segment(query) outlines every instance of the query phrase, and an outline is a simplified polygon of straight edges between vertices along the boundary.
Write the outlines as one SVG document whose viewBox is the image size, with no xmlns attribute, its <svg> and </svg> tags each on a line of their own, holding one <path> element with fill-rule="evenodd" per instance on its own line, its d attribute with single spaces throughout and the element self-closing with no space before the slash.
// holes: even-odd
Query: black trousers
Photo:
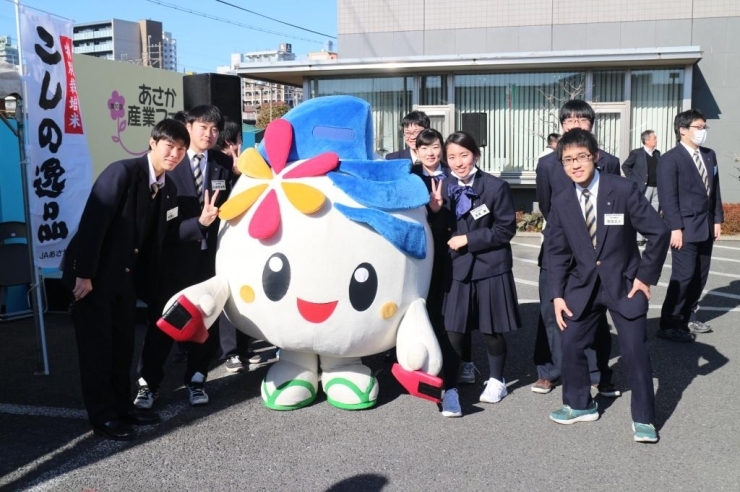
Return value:
<svg viewBox="0 0 740 492">
<path fill-rule="evenodd" d="M 141 357 L 137 366 L 138 375 L 146 381 L 152 391 L 157 391 L 164 377 L 164 366 L 171 350 L 174 340 L 159 329 L 156 325 L 156 321 L 161 317 L 164 306 L 170 298 L 178 292 L 191 285 L 206 280 L 214 275 L 213 258 L 207 251 L 203 251 L 197 265 L 183 265 L 183 268 L 195 269 L 194 282 L 184 282 L 180 279 L 163 278 L 161 282 L 160 295 L 156 302 L 149 307 L 147 312 L 148 324 L 143 346 Z M 203 344 L 188 342 L 184 344 L 187 352 L 187 363 L 184 378 L 184 384 L 189 383 L 193 375 L 197 372 L 207 375 L 209 366 L 216 356 L 220 345 L 219 322 L 218 317 L 208 331 L 210 335 Z"/>
<path fill-rule="evenodd" d="M 250 337 L 236 328 L 226 317 L 222 312 L 219 318 L 219 336 L 220 348 L 218 357 L 223 360 L 246 353 L 249 346 Z"/>
<path fill-rule="evenodd" d="M 602 317 L 608 308 L 617 330 L 621 356 L 626 370 L 631 391 L 631 410 L 633 422 L 651 424 L 655 422 L 654 388 L 652 378 L 652 368 L 648 351 L 647 338 L 647 313 L 635 319 L 626 319 L 617 311 L 605 289 L 597 282 L 596 291 L 586 308 L 585 313 L 579 321 L 566 319 L 567 327 L 562 333 L 562 346 L 563 354 L 562 365 L 563 403 L 574 409 L 584 410 L 592 404 L 588 361 L 584 350 L 592 345 Z M 639 292 L 635 296 L 643 296 Z"/>
<path fill-rule="evenodd" d="M 162 315 L 163 304 L 159 309 L 154 308 L 148 312 L 148 323 L 140 360 L 137 366 L 138 375 L 146 381 L 152 391 L 158 390 L 164 377 L 164 367 L 175 341 L 156 326 L 156 322 Z M 209 335 L 206 341 L 202 344 L 191 342 L 184 343 L 187 354 L 187 360 L 183 383 L 188 384 L 195 373 L 199 372 L 206 376 L 211 362 L 215 359 L 219 348 L 219 320 L 217 319 L 213 326 L 208 330 Z"/>
<path fill-rule="evenodd" d="M 552 382 L 560 379 L 563 355 L 562 348 L 562 336 L 555 317 L 554 307 L 550 300 L 550 292 L 547 273 L 546 269 L 540 269 L 539 279 L 540 313 L 535 343 L 534 359 L 539 379 L 545 379 Z M 609 365 L 612 346 L 612 340 L 605 311 L 595 333 L 593 345 L 585 349 L 592 384 L 607 384 L 611 383 L 613 372 Z"/>
<path fill-rule="evenodd" d="M 136 296 L 132 294 L 107 296 L 94 289 L 86 297 L 74 303 L 71 315 L 74 326 L 78 351 L 82 393 L 89 420 L 94 425 L 99 425 L 105 422 L 119 418 L 133 408 L 132 403 L 130 373 L 134 349 L 136 314 Z"/>
<path fill-rule="evenodd" d="M 705 241 L 697 243 L 684 243 L 680 250 L 671 248 L 672 264 L 671 276 L 661 312 L 660 328 L 664 330 L 675 328 L 687 327 L 692 311 L 696 306 L 707 281 L 714 241 L 711 237 Z"/>
</svg>

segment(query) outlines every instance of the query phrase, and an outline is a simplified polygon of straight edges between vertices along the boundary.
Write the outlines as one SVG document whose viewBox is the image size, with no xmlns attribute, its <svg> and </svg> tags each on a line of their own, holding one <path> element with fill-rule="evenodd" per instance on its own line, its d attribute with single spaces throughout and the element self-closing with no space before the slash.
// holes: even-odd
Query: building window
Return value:
<svg viewBox="0 0 740 492">
<path fill-rule="evenodd" d="M 559 131 L 558 110 L 565 101 L 574 98 L 583 98 L 585 93 L 585 72 L 564 72 L 560 73 L 524 73 L 455 75 L 455 127 L 462 130 L 462 114 L 467 113 L 479 113 L 484 115 L 486 129 L 481 140 L 487 145 L 482 149 L 481 168 L 493 174 L 534 172 L 539 155 L 545 148 L 547 134 Z"/>
<path fill-rule="evenodd" d="M 311 81 L 312 92 L 311 97 L 317 97 L 333 95 L 350 95 L 358 97 L 368 102 L 371 106 L 375 139 L 375 152 L 381 155 L 404 148 L 400 121 L 412 109 L 412 97 L 413 81 L 412 77 L 389 77 L 387 78 L 377 78 L 325 79 Z"/>
<path fill-rule="evenodd" d="M 618 71 L 593 71 L 592 102 L 624 102 L 625 72 L 620 70 Z"/>
<path fill-rule="evenodd" d="M 655 131 L 659 139 L 659 148 L 666 149 L 672 147 L 675 139 L 673 123 L 676 114 L 682 111 L 684 83 L 684 68 L 672 68 L 668 69 L 644 70 L 632 70 L 631 75 L 631 109 L 630 148 L 638 148 L 642 146 L 640 136 L 643 131 L 650 129 Z"/>
<path fill-rule="evenodd" d="M 420 103 L 423 105 L 444 105 L 449 104 L 448 98 L 447 81 L 447 76 L 421 76 L 421 84 Z"/>
</svg>

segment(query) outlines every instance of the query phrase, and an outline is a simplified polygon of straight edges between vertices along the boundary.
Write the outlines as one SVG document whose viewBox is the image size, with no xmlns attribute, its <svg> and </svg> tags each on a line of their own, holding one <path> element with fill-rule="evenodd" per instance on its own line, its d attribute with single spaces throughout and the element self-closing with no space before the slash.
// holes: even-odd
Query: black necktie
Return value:
<svg viewBox="0 0 740 492">
<path fill-rule="evenodd" d="M 706 168 L 700 156 L 699 150 L 696 150 L 693 155 L 694 162 L 698 170 L 706 191 L 708 196 L 710 193 L 710 189 L 708 181 L 707 173 Z"/>
<path fill-rule="evenodd" d="M 597 224 L 594 207 L 591 198 L 591 194 L 588 189 L 584 189 L 582 193 L 584 204 L 584 217 L 586 222 L 586 226 L 590 236 L 594 250 L 597 245 L 597 238 L 596 234 Z"/>
<path fill-rule="evenodd" d="M 202 206 L 204 200 L 203 195 L 203 177 L 202 172 L 200 167 L 200 163 L 204 156 L 203 154 L 197 154 L 193 156 L 191 162 L 193 175 L 196 191 L 200 203 Z"/>
</svg>

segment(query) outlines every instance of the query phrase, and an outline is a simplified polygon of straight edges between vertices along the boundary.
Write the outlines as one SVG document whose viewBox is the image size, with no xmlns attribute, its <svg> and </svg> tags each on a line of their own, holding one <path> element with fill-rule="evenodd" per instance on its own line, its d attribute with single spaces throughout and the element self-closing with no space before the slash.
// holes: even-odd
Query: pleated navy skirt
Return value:
<svg viewBox="0 0 740 492">
<path fill-rule="evenodd" d="M 443 306 L 444 324 L 446 331 L 465 333 L 476 329 L 485 334 L 503 333 L 517 330 L 521 325 L 521 318 L 518 307 L 518 299 L 512 271 L 503 274 L 475 281 L 467 282 L 452 280 L 449 291 L 445 295 Z"/>
</svg>

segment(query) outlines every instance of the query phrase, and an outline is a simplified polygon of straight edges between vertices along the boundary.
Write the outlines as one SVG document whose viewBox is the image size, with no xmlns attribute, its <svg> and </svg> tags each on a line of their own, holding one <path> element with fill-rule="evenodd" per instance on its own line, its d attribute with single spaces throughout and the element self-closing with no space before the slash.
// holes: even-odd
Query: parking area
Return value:
<svg viewBox="0 0 740 492">
<path fill-rule="evenodd" d="M 510 395 L 495 406 L 477 402 L 488 370 L 483 346 L 474 346 L 474 361 L 482 373 L 474 385 L 460 387 L 464 416 L 460 419 L 444 419 L 435 404 L 408 396 L 394 380 L 382 354 L 366 360 L 378 372 L 380 395 L 377 406 L 366 411 L 346 412 L 328 404 L 322 394 L 312 406 L 292 412 L 269 411 L 260 399 L 260 382 L 267 368 L 263 365 L 236 376 L 217 365 L 209 376 L 210 405 L 192 409 L 181 383 L 184 366 L 169 360 L 166 380 L 156 407 L 164 421 L 158 426 L 140 429 L 138 440 L 126 444 L 103 440 L 90 433 L 80 395 L 73 328 L 67 314 L 46 315 L 51 376 L 34 376 L 36 347 L 32 319 L 0 324 L 0 487 L 4 490 L 368 490 L 679 490 L 740 490 L 740 427 L 733 421 L 740 404 L 740 392 L 734 392 L 740 351 L 740 241 L 722 240 L 716 244 L 708 283 L 700 304 L 699 319 L 713 326 L 714 332 L 698 335 L 695 343 L 682 344 L 655 338 L 660 310 L 670 274 L 670 253 L 650 304 L 648 334 L 653 365 L 660 442 L 654 446 L 632 443 L 629 391 L 615 342 L 612 357 L 616 383 L 626 394 L 614 400 L 597 397 L 602 417 L 596 422 L 562 427 L 548 420 L 548 413 L 562 403 L 560 387 L 548 395 L 533 394 L 528 387 L 537 379 L 532 357 L 539 305 L 537 256 L 540 242 L 538 235 L 523 235 L 512 240 L 515 274 L 523 322 L 522 329 L 508 336 L 507 381 Z M 137 327 L 138 342 L 143 338 L 143 326 Z"/>
</svg>

